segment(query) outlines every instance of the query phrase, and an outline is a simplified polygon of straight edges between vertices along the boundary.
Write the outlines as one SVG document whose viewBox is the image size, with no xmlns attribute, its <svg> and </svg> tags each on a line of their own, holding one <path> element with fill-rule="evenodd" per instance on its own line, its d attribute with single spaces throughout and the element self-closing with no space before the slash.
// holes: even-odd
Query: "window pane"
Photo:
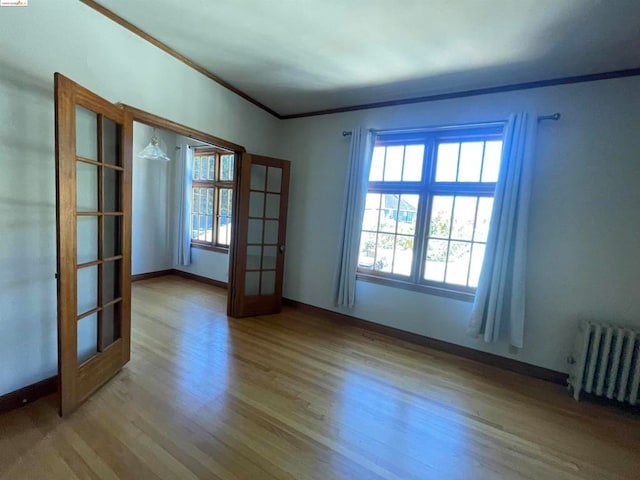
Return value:
<svg viewBox="0 0 640 480">
<path fill-rule="evenodd" d="M 370 170 L 369 181 L 382 181 L 383 177 L 384 165 L 385 147 L 381 146 L 374 147 Z"/>
<path fill-rule="evenodd" d="M 205 240 L 208 242 L 213 242 L 213 216 L 211 215 L 207 215 L 206 218 L 206 227 Z"/>
<path fill-rule="evenodd" d="M 193 162 L 192 178 L 197 181 L 200 177 L 201 159 L 201 158 L 202 157 L 195 156 Z"/>
<path fill-rule="evenodd" d="M 191 223 L 191 239 L 197 239 L 198 235 L 197 224 L 197 220 L 198 218 L 196 214 L 192 214 Z"/>
<path fill-rule="evenodd" d="M 208 180 L 215 180 L 215 156 L 209 156 L 208 159 L 209 164 L 208 177 L 207 175 Z"/>
<path fill-rule="evenodd" d="M 458 285 L 466 285 L 471 251 L 471 244 L 462 242 L 455 242 L 450 242 L 445 282 Z"/>
<path fill-rule="evenodd" d="M 480 197 L 478 205 L 478 211 L 474 236 L 474 241 L 486 242 L 487 240 L 488 233 L 494 200 L 493 197 Z"/>
<path fill-rule="evenodd" d="M 438 147 L 436 163 L 436 169 L 435 182 L 455 182 L 458 162 L 459 143 L 440 143 Z"/>
<path fill-rule="evenodd" d="M 365 211 L 364 212 L 362 230 L 369 230 L 373 231 L 377 230 L 379 213 L 379 209 L 381 200 L 381 194 L 376 194 L 368 193 L 366 197 Z"/>
<path fill-rule="evenodd" d="M 483 170 L 482 173 L 482 182 L 497 182 L 499 172 L 502 149 L 502 141 L 488 141 L 485 146 Z"/>
<path fill-rule="evenodd" d="M 213 188 L 209 188 L 208 190 L 207 188 L 207 208 L 206 213 L 211 216 L 214 212 L 214 190 Z"/>
<path fill-rule="evenodd" d="M 481 244 L 475 243 L 472 248 L 471 265 L 469 274 L 468 285 L 474 288 L 478 286 L 479 276 L 480 276 L 485 250 L 485 244 Z"/>
<path fill-rule="evenodd" d="M 439 282 L 443 282 L 444 278 L 448 246 L 448 241 L 444 240 L 439 240 L 429 239 L 427 249 L 427 256 L 425 265 L 424 278 L 426 280 L 430 280 Z"/>
<path fill-rule="evenodd" d="M 199 201 L 200 189 L 194 187 L 193 191 L 192 210 L 192 212 L 196 213 L 198 211 Z"/>
<path fill-rule="evenodd" d="M 415 233 L 417 218 L 417 213 L 419 201 L 419 195 L 411 194 L 405 194 L 400 196 L 398 208 L 397 223 L 397 232 L 403 234 L 414 235 Z"/>
<path fill-rule="evenodd" d="M 454 215 L 451 239 L 468 240 L 472 240 L 473 236 L 474 223 L 476 212 L 477 197 L 459 196 L 455 198 L 454 207 Z"/>
<path fill-rule="evenodd" d="M 391 272 L 392 270 L 393 256 L 395 239 L 395 235 L 382 234 L 378 234 L 376 258 L 374 269 L 383 272 Z"/>
<path fill-rule="evenodd" d="M 217 243 L 226 246 L 230 245 L 231 227 L 231 217 L 227 216 L 220 216 L 218 219 Z"/>
<path fill-rule="evenodd" d="M 397 194 L 383 194 L 382 197 L 381 211 L 378 230 L 383 232 L 396 233 L 396 227 L 399 199 Z"/>
<path fill-rule="evenodd" d="M 232 212 L 232 189 L 221 189 L 220 192 L 221 199 L 220 202 L 219 215 L 230 216 Z"/>
<path fill-rule="evenodd" d="M 199 213 L 204 214 L 206 213 L 207 209 L 207 198 L 206 189 L 201 187 L 200 192 L 200 196 Z"/>
<path fill-rule="evenodd" d="M 434 196 L 432 201 L 431 220 L 429 231 L 429 237 L 449 238 L 450 234 L 450 225 L 453 206 L 453 196 Z"/>
<path fill-rule="evenodd" d="M 413 255 L 414 237 L 410 236 L 398 235 L 396 238 L 396 245 L 393 269 L 393 273 L 408 276 L 411 274 L 411 270 Z"/>
<path fill-rule="evenodd" d="M 376 238 L 376 234 L 374 233 L 363 232 L 361 235 L 360 246 L 360 251 L 358 265 L 361 268 L 369 269 L 373 269 L 375 260 Z"/>
<path fill-rule="evenodd" d="M 458 181 L 463 182 L 479 182 L 482 162 L 484 142 L 465 142 L 461 145 L 459 165 Z"/>
<path fill-rule="evenodd" d="M 422 171 L 424 151 L 424 145 L 407 145 L 405 151 L 404 166 L 402 180 L 405 181 L 421 181 L 422 177 Z"/>
<path fill-rule="evenodd" d="M 392 146 L 387 148 L 384 175 L 384 181 L 400 181 L 402 177 L 403 160 L 404 152 L 404 146 Z"/>
<path fill-rule="evenodd" d="M 226 181 L 233 180 L 234 155 L 222 155 L 221 157 L 220 180 Z"/>
</svg>

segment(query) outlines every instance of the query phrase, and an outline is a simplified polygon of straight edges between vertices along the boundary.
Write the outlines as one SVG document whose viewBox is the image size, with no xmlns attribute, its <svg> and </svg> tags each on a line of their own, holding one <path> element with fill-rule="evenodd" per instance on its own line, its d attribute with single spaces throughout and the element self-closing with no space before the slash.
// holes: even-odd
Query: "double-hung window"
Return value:
<svg viewBox="0 0 640 480">
<path fill-rule="evenodd" d="M 195 149 L 194 154 L 192 176 L 191 242 L 193 246 L 215 250 L 228 251 L 231 239 L 234 158 L 233 154 L 210 149 Z"/>
<path fill-rule="evenodd" d="M 388 284 L 471 299 L 477 286 L 484 255 L 502 149 L 502 127 L 480 128 L 453 129 L 407 134 L 386 134 L 377 137 L 372 158 L 368 190 L 362 228 L 358 267 L 359 277 Z"/>
</svg>

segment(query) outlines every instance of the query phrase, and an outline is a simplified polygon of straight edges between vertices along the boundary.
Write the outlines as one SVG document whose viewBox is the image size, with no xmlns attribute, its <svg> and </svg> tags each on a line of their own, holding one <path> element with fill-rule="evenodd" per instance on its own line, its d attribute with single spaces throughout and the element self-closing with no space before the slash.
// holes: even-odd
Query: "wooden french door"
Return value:
<svg viewBox="0 0 640 480">
<path fill-rule="evenodd" d="M 279 312 L 282 304 L 282 286 L 283 282 L 290 162 L 283 160 L 243 153 L 238 176 L 236 202 L 235 228 L 230 269 L 230 294 L 228 302 L 228 315 L 236 317 L 270 314 Z"/>
<path fill-rule="evenodd" d="M 57 248 L 58 286 L 58 343 L 60 415 L 69 415 L 87 398 L 121 369 L 130 356 L 131 187 L 132 121 L 130 114 L 56 72 L 55 76 L 56 128 Z"/>
</svg>

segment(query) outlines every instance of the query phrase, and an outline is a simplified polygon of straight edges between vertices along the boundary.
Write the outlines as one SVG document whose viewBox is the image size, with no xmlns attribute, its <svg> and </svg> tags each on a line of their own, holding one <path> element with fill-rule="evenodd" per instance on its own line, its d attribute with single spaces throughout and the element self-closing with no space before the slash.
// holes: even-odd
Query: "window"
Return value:
<svg viewBox="0 0 640 480">
<path fill-rule="evenodd" d="M 472 297 L 477 286 L 483 259 L 502 151 L 502 127 L 386 135 L 377 137 L 373 153 L 361 237 L 358 268 L 359 278 L 377 280 L 383 283 L 439 293 L 449 293 L 466 298 Z"/>
<path fill-rule="evenodd" d="M 210 149 L 197 149 L 194 153 L 194 160 L 192 174 L 191 240 L 193 246 L 218 250 L 227 251 L 231 240 L 231 232 L 234 160 L 233 154 Z"/>
</svg>

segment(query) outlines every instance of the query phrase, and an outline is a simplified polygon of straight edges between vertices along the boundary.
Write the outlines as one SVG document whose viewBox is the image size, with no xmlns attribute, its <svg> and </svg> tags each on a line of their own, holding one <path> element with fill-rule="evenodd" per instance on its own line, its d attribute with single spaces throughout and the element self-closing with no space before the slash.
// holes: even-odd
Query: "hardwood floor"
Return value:
<svg viewBox="0 0 640 480">
<path fill-rule="evenodd" d="M 403 479 L 640 479 L 640 416 L 587 402 L 575 403 L 563 387 L 512 373 L 286 308 L 280 315 L 236 320 L 225 317 L 226 291 L 170 275 L 133 284 L 132 362 L 67 420 L 58 419 L 53 396 L 0 417 L 0 479 L 31 479 Z"/>
</svg>

